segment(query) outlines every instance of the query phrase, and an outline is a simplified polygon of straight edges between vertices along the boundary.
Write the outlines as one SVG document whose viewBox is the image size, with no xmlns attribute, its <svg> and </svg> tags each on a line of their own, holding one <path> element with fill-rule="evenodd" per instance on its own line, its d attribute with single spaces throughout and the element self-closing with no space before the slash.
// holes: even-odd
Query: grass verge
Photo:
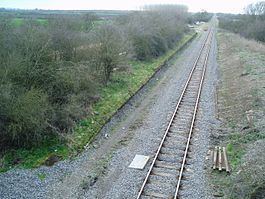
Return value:
<svg viewBox="0 0 265 199">
<path fill-rule="evenodd" d="M 71 135 L 70 134 L 69 142 L 63 143 L 57 139 L 45 141 L 43 145 L 30 149 L 31 150 L 25 149 L 13 150 L 6 153 L 0 160 L 0 172 L 6 171 L 14 167 L 18 168 L 33 168 L 44 164 L 47 159 L 52 156 L 56 156 L 63 160 L 83 150 L 86 145 L 90 143 L 99 132 L 104 125 L 138 90 L 149 81 L 149 80 L 156 72 L 162 66 L 190 41 L 197 35 L 193 32 L 184 36 L 178 43 L 175 48 L 167 52 L 165 55 L 147 62 L 134 61 L 130 63 L 131 67 L 131 72 L 125 71 L 118 71 L 114 73 L 112 79 L 109 84 L 100 90 L 100 100 L 91 106 L 91 115 L 79 122 Z"/>
<path fill-rule="evenodd" d="M 265 72 L 264 68 L 265 60 L 265 46 L 257 42 L 248 40 L 243 38 L 238 35 L 224 31 L 220 31 L 217 35 L 218 47 L 218 60 L 220 68 L 220 82 L 218 92 L 218 115 L 219 115 L 226 134 L 222 140 L 218 140 L 221 144 L 227 146 L 228 157 L 232 170 L 231 175 L 223 175 L 223 173 L 217 172 L 212 172 L 212 184 L 217 187 L 218 197 L 231 198 L 249 198 L 253 191 L 263 183 L 265 182 L 259 170 L 264 170 L 265 166 L 264 162 L 265 156 L 260 156 L 259 151 L 261 150 L 259 142 L 265 139 L 265 134 L 264 130 L 265 122 L 264 117 L 265 111 L 264 107 L 265 97 L 264 86 L 265 88 Z M 255 165 L 251 159 L 255 159 Z"/>
<path fill-rule="evenodd" d="M 101 90 L 101 100 L 92 106 L 92 113 L 94 113 L 92 116 L 80 122 L 75 132 L 74 138 L 75 142 L 73 145 L 76 150 L 83 147 L 93 139 L 93 138 L 99 131 L 102 127 L 123 105 L 125 103 L 147 82 L 154 73 L 180 49 L 192 38 L 193 38 L 194 34 L 188 34 L 179 42 L 175 49 L 169 51 L 167 54 L 149 62 L 141 62 L 139 61 L 131 63 L 132 68 L 132 72 L 130 73 L 127 72 L 115 73 L 110 84 L 105 87 Z"/>
</svg>

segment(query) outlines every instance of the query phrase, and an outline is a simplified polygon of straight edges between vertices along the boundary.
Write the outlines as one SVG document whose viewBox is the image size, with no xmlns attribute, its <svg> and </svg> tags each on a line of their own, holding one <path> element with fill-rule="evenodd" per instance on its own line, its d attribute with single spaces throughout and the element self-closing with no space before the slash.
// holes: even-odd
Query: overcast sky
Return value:
<svg viewBox="0 0 265 199">
<path fill-rule="evenodd" d="M 86 10 L 93 9 L 124 10 L 130 10 L 139 9 L 142 5 L 151 4 L 183 4 L 189 6 L 189 11 L 194 12 L 199 11 L 203 9 L 209 12 L 214 12 L 237 13 L 242 13 L 244 7 L 251 3 L 259 1 L 251 0 L 73 0 L 13 0 L 0 0 L 0 7 L 9 8 L 33 9 L 37 8 L 42 9 L 50 9 L 73 10 Z"/>
</svg>

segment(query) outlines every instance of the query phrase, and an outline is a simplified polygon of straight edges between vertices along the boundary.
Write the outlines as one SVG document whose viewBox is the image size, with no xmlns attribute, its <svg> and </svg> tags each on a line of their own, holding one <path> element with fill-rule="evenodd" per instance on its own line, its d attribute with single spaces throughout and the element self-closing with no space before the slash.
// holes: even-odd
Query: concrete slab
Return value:
<svg viewBox="0 0 265 199">
<path fill-rule="evenodd" d="M 147 163 L 149 159 L 149 156 L 139 155 L 135 155 L 134 159 L 133 160 L 129 166 L 129 168 L 139 169 L 143 169 Z"/>
</svg>

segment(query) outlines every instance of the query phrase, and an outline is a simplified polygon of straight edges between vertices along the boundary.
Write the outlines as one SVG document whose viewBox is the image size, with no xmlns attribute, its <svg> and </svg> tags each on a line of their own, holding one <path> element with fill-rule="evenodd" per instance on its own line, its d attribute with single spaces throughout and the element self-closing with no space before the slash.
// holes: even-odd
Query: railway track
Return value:
<svg viewBox="0 0 265 199">
<path fill-rule="evenodd" d="M 190 143 L 194 127 L 201 92 L 210 51 L 213 32 L 212 29 L 209 29 L 205 40 L 199 52 L 199 54 L 195 62 L 187 80 L 170 121 L 163 137 L 147 174 L 138 194 L 137 199 L 154 198 L 175 199 L 179 198 L 179 194 L 181 183 L 184 177 L 183 175 L 187 161 Z"/>
</svg>

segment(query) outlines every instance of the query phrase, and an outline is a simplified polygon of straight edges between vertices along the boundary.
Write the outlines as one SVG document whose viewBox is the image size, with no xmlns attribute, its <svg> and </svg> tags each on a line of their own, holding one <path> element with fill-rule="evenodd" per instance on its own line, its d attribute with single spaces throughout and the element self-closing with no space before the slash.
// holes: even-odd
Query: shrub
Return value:
<svg viewBox="0 0 265 199">
<path fill-rule="evenodd" d="M 186 29 L 187 12 L 187 8 L 182 6 L 164 5 L 166 6 L 149 6 L 144 9 L 146 10 L 139 13 L 133 13 L 126 19 L 127 21 L 126 32 L 127 30 L 128 37 L 131 41 L 136 59 L 141 60 L 148 60 L 155 57 L 159 56 L 165 53 L 168 49 L 173 47 L 176 42 L 181 38 Z"/>
<path fill-rule="evenodd" d="M 264 198 L 265 194 L 264 190 L 265 186 L 265 175 L 264 171 L 265 167 L 265 159 L 264 155 L 265 145 L 264 146 L 265 142 L 264 140 L 260 140 L 253 143 L 251 143 L 251 148 L 249 145 L 248 150 L 248 151 L 244 157 L 244 164 L 240 166 L 240 172 L 236 173 L 232 176 L 232 182 L 234 186 L 231 187 L 230 198 Z"/>
<path fill-rule="evenodd" d="M 75 63 L 75 57 L 74 53 L 79 40 L 74 38 L 67 37 L 67 39 L 62 35 L 64 41 L 61 42 L 57 50 L 56 43 L 53 39 L 54 32 L 60 32 L 62 27 L 55 28 L 52 32 L 49 28 L 45 28 L 29 20 L 19 27 L 12 27 L 8 25 L 8 20 L 1 22 L 0 44 L 4 46 L 4 50 L 0 50 L 1 61 L 0 76 L 1 81 L 0 84 L 1 91 L 0 92 L 0 109 L 1 113 L 0 118 L 0 140 L 1 146 L 31 146 L 37 144 L 55 132 L 58 134 L 69 131 L 73 126 L 76 121 L 88 113 L 89 101 L 91 97 L 96 93 L 94 87 L 96 81 L 91 78 L 90 67 L 89 63 L 83 64 Z M 54 55 L 58 49 L 63 51 L 60 52 L 60 59 L 56 59 Z M 80 34 L 75 34 L 75 38 L 79 38 Z M 70 33 L 74 36 L 74 31 Z M 63 48 L 64 44 L 68 48 Z M 66 36 L 69 36 L 67 32 Z"/>
<path fill-rule="evenodd" d="M 265 11 L 264 6 L 265 8 L 265 2 L 259 2 L 255 4 L 250 4 L 245 10 L 246 14 L 242 15 L 223 14 L 219 14 L 219 25 L 220 27 L 239 34 L 247 38 L 251 38 L 260 41 L 265 42 Z"/>
<path fill-rule="evenodd" d="M 115 69 L 124 68 L 127 59 L 132 57 L 141 60 L 147 60 L 162 55 L 176 43 L 182 36 L 186 29 L 187 8 L 182 6 L 152 6 L 143 11 L 134 13 L 127 16 L 123 16 L 123 20 L 106 21 L 105 23 L 95 23 L 98 18 L 93 15 L 55 17 L 50 16 L 48 21 L 44 26 L 33 20 L 25 19 L 21 25 L 12 27 L 10 20 L 1 18 L 0 23 L 0 60 L 0 131 L 0 146 L 28 146 L 37 145 L 48 137 L 61 136 L 71 131 L 77 121 L 89 114 L 91 104 L 96 98 L 97 88 L 103 86 L 109 82 Z"/>
<path fill-rule="evenodd" d="M 40 90 L 33 88 L 27 91 L 16 96 L 12 96 L 12 94 L 16 94 L 15 88 L 11 88 L 10 85 L 2 85 L 1 92 L 1 110 L 1 123 L 5 122 L 1 129 L 3 134 L 1 136 L 1 142 L 6 141 L 10 142 L 14 145 L 18 146 L 25 145 L 32 142 L 32 140 L 38 141 L 43 138 L 47 132 L 45 132 L 49 116 L 49 108 L 50 108 L 48 100 L 47 95 Z"/>
<path fill-rule="evenodd" d="M 78 39 L 78 32 L 74 30 L 79 28 L 75 27 L 75 22 L 72 20 L 68 18 L 59 18 L 52 21 L 51 20 L 50 31 L 49 29 L 51 40 L 51 46 L 54 52 L 55 58 L 57 60 L 72 61 L 74 60 L 76 55 L 75 52 L 76 48 L 79 44 Z"/>
<path fill-rule="evenodd" d="M 91 68 L 87 65 L 76 64 L 68 66 L 64 65 L 57 73 L 56 81 L 50 83 L 48 92 L 55 111 L 52 120 L 52 125 L 58 128 L 63 132 L 67 132 L 71 128 L 72 128 L 77 121 L 84 116 L 89 113 L 89 109 L 88 109 L 91 99 L 96 93 L 97 80 L 94 80 L 89 72 Z"/>
<path fill-rule="evenodd" d="M 84 23 L 83 28 L 85 32 L 89 32 L 90 31 L 94 28 L 96 24 L 94 23 L 99 20 L 100 20 L 97 15 L 96 15 L 93 13 L 88 13 L 84 15 L 82 19 L 83 19 Z"/>
<path fill-rule="evenodd" d="M 101 78 L 105 84 L 109 81 L 114 68 L 118 67 L 122 64 L 126 54 L 126 46 L 124 46 L 124 40 L 123 35 L 119 27 L 111 23 L 107 23 L 100 26 L 93 31 L 90 38 L 91 48 L 91 55 L 90 60 L 93 60 L 92 65 L 100 75 Z"/>
<path fill-rule="evenodd" d="M 208 22 L 213 16 L 213 14 L 211 13 L 205 12 L 207 11 L 201 11 L 203 12 L 198 12 L 190 15 L 189 18 L 189 23 L 194 23 L 198 21 L 201 22 Z"/>
</svg>

